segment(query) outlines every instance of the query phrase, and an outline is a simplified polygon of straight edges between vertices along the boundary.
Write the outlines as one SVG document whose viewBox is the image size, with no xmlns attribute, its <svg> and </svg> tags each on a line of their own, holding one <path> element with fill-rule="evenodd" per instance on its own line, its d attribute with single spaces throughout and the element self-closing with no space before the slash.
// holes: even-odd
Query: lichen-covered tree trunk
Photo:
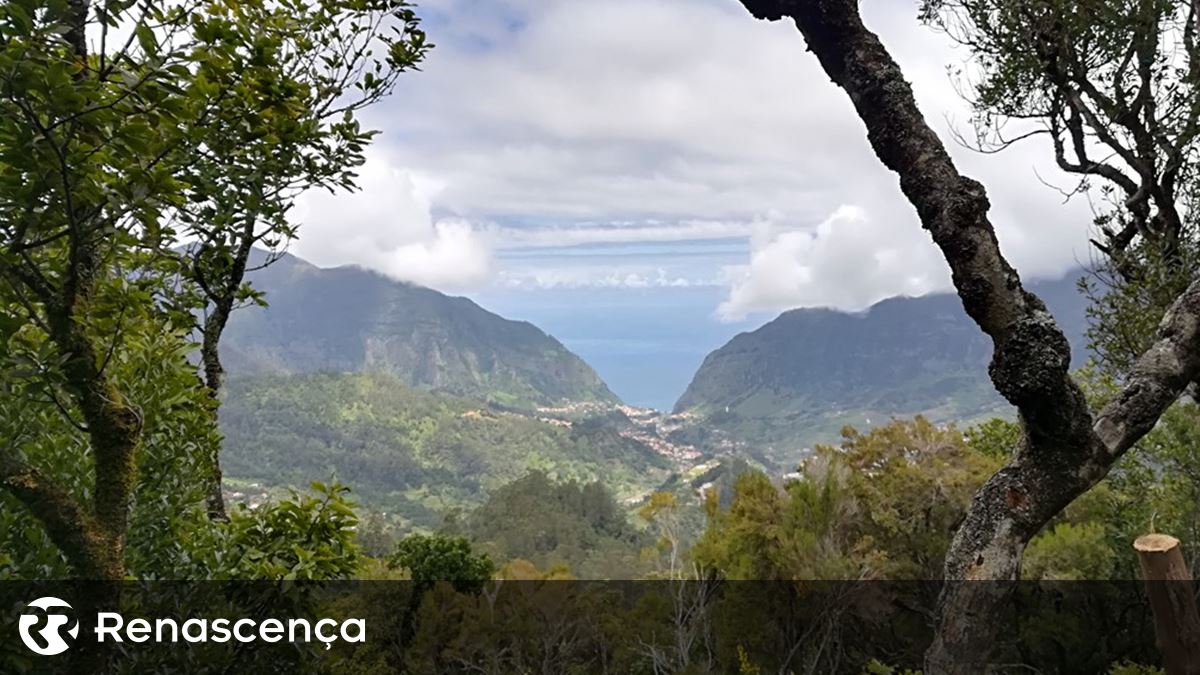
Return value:
<svg viewBox="0 0 1200 675">
<path fill-rule="evenodd" d="M 213 401 L 213 416 L 218 415 L 219 397 L 224 381 L 224 369 L 220 359 L 219 348 L 219 340 L 227 323 L 232 308 L 230 304 L 218 303 L 211 310 L 203 325 L 203 333 L 200 353 L 204 375 L 204 383 Z M 212 449 L 211 465 L 206 498 L 207 512 L 211 520 L 227 520 L 228 516 L 226 511 L 222 489 L 223 477 L 220 461 L 220 450 L 219 446 Z"/>
<path fill-rule="evenodd" d="M 124 552 L 131 498 L 136 478 L 136 453 L 141 443 L 143 422 L 140 409 L 125 397 L 105 369 L 107 359 L 95 336 L 88 333 L 87 320 L 98 286 L 109 272 L 99 250 L 109 230 L 101 210 L 81 198 L 66 202 L 62 235 L 66 240 L 64 269 L 58 278 L 43 273 L 28 252 L 0 268 L 0 275 L 23 296 L 35 299 L 42 318 L 39 322 L 58 355 L 63 385 L 82 417 L 94 466 L 94 479 L 89 502 L 81 501 L 49 477 L 0 448 L 0 485 L 22 501 L 44 524 L 51 539 L 60 547 L 78 579 L 121 580 L 124 576 Z M 68 29 L 64 36 L 78 63 L 88 62 L 86 31 L 89 1 L 71 0 L 67 4 Z M 64 183 L 70 186 L 75 170 L 61 153 L 59 161 Z M 89 76 L 86 68 L 73 75 L 76 83 Z"/>
<path fill-rule="evenodd" d="M 848 94 L 867 129 L 869 141 L 881 161 L 899 176 L 900 186 L 951 268 L 953 282 L 967 313 L 994 342 L 989 373 L 997 390 L 1018 410 L 1024 433 L 1022 448 L 978 491 L 951 545 L 945 567 L 946 586 L 940 599 L 936 638 L 927 655 L 928 673 L 983 673 L 1000 627 L 998 616 L 1012 585 L 992 582 L 1016 580 L 1024 546 L 1055 514 L 1105 476 L 1112 464 L 1157 422 L 1159 417 L 1200 374 L 1200 280 L 1177 300 L 1161 326 L 1158 341 L 1141 359 L 1122 392 L 1096 419 L 1090 414 L 1083 393 L 1069 375 L 1070 351 L 1068 342 L 1041 300 L 1024 289 L 1017 273 L 1001 255 L 993 227 L 988 218 L 989 203 L 983 185 L 959 173 L 942 143 L 926 122 L 899 67 L 876 36 L 861 21 L 856 0 L 740 0 L 755 17 L 769 20 L 792 19 L 829 77 Z"/>
<path fill-rule="evenodd" d="M 105 371 L 100 353 L 84 326 L 82 317 L 103 271 L 94 247 L 98 233 L 81 224 L 72 237 L 66 277 L 59 289 L 14 267 L 1 270 L 12 283 L 23 283 L 43 301 L 48 337 L 61 357 L 63 381 L 72 401 L 82 416 L 94 465 L 94 480 L 90 503 L 82 502 L 40 471 L 19 461 L 5 451 L 0 451 L 0 485 L 20 499 L 44 524 L 50 537 L 61 549 L 78 578 L 120 580 L 124 575 L 124 547 L 129 518 L 130 502 L 136 478 L 136 453 L 141 443 L 143 419 L 138 408 L 129 402 Z"/>
</svg>

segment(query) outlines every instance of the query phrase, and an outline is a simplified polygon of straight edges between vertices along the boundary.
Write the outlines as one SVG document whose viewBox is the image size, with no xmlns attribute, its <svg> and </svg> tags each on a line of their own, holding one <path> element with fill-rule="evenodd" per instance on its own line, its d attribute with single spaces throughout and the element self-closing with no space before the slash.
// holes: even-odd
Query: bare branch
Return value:
<svg viewBox="0 0 1200 675">
<path fill-rule="evenodd" d="M 1116 459 L 1153 428 L 1162 413 L 1177 400 L 1186 388 L 1200 377 L 1200 280 L 1196 280 L 1177 300 L 1165 316 L 1159 330 L 1159 339 L 1138 361 L 1121 393 L 1096 417 L 1095 430 L 1111 459 Z"/>
</svg>

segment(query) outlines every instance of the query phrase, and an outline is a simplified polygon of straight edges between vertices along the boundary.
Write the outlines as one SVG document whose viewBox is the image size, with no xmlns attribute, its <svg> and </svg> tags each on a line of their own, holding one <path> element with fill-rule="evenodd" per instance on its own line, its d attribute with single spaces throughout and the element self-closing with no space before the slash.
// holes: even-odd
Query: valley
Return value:
<svg viewBox="0 0 1200 675">
<path fill-rule="evenodd" d="M 472 302 L 354 268 L 321 269 L 288 255 L 254 279 L 266 294 L 268 307 L 240 310 L 230 327 L 228 350 L 231 375 L 220 416 L 229 499 L 254 504 L 287 487 L 332 480 L 349 484 L 364 510 L 384 515 L 388 526 L 398 531 L 437 529 L 484 506 L 491 495 L 535 472 L 555 481 L 602 484 L 631 515 L 653 493 L 666 490 L 696 508 L 705 490 L 751 466 L 782 482 L 820 443 L 838 443 L 844 426 L 866 431 L 896 418 L 922 415 L 936 423 L 954 422 L 963 427 L 1010 413 L 985 376 L 990 346 L 964 315 L 956 296 L 889 299 L 857 315 L 821 309 L 792 310 L 710 352 L 671 412 L 624 404 L 587 363 L 531 323 L 509 321 Z M 1069 277 L 1034 286 L 1056 311 L 1083 361 L 1083 302 Z"/>
</svg>

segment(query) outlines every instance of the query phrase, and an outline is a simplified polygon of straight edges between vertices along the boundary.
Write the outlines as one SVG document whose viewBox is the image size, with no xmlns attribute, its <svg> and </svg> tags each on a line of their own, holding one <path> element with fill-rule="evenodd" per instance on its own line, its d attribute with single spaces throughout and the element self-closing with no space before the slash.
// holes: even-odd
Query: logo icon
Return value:
<svg viewBox="0 0 1200 675">
<path fill-rule="evenodd" d="M 35 600 L 29 603 L 24 613 L 19 617 L 18 626 L 23 643 L 34 653 L 45 656 L 53 656 L 64 652 L 71 646 L 63 637 L 64 632 L 73 640 L 78 637 L 79 628 L 78 621 L 73 618 L 71 605 L 58 598 L 47 596 Z"/>
</svg>

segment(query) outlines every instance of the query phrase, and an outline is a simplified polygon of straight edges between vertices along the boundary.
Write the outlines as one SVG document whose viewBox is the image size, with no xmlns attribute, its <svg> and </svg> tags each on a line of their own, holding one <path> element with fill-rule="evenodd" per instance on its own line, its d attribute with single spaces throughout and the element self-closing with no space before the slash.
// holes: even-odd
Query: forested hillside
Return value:
<svg viewBox="0 0 1200 675">
<path fill-rule="evenodd" d="M 555 481 L 543 472 L 533 472 L 493 491 L 485 503 L 466 516 L 459 527 L 449 530 L 467 535 L 496 560 L 508 561 L 513 573 L 519 573 L 522 562 L 544 572 L 555 570 L 584 579 L 627 578 L 634 569 L 639 577 L 652 570 L 642 555 L 642 549 L 653 544 L 653 536 L 634 526 L 625 507 L 618 503 L 604 482 Z"/>
<path fill-rule="evenodd" d="M 302 485 L 334 476 L 353 487 L 360 501 L 370 508 L 397 514 L 411 525 L 437 527 L 447 512 L 480 504 L 490 491 L 535 469 L 562 479 L 601 480 L 622 498 L 643 493 L 660 483 L 672 471 L 672 462 L 643 444 L 620 435 L 613 424 L 547 421 L 447 395 L 412 389 L 395 376 L 384 373 L 344 374 L 319 373 L 233 378 L 221 413 L 221 429 L 225 436 L 225 471 L 228 476 L 274 485 Z"/>
<path fill-rule="evenodd" d="M 862 427 L 886 422 L 890 417 L 922 414 L 935 421 L 971 421 L 1009 412 L 988 376 L 987 367 L 992 351 L 991 342 L 967 316 L 957 295 L 940 294 L 916 298 L 890 298 L 857 315 L 825 309 L 792 309 L 753 332 L 741 334 L 707 357 L 675 408 L 704 415 L 709 422 L 755 442 L 796 441 L 809 445 L 816 441 L 836 438 L 842 425 L 851 424 Z M 1031 286 L 1045 301 L 1071 342 L 1075 368 L 1086 362 L 1086 299 L 1077 288 L 1078 271 L 1058 281 L 1036 283 Z"/>
<path fill-rule="evenodd" d="M 223 347 L 225 366 L 233 374 L 337 372 L 387 372 L 413 386 L 509 405 L 529 406 L 573 400 L 613 401 L 617 399 L 589 366 L 554 339 L 529 323 L 507 320 L 485 310 L 466 298 L 452 297 L 430 289 L 393 280 L 357 267 L 321 269 L 288 254 L 273 264 L 249 275 L 257 290 L 264 292 L 269 307 L 250 307 L 233 313 Z"/>
</svg>

